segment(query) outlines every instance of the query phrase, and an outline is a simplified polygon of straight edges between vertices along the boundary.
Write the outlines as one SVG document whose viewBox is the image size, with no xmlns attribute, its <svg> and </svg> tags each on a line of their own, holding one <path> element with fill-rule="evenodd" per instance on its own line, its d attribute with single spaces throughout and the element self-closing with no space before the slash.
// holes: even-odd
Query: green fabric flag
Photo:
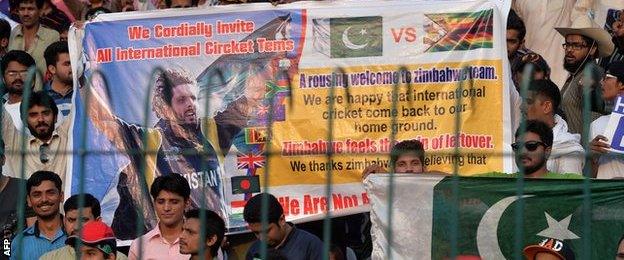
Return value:
<svg viewBox="0 0 624 260">
<path fill-rule="evenodd" d="M 586 196 L 584 192 L 585 181 L 581 179 L 524 179 L 523 197 L 517 197 L 517 180 L 513 178 L 458 177 L 456 183 L 452 177 L 395 174 L 393 204 L 389 207 L 387 198 L 389 183 L 388 175 L 374 175 L 365 180 L 372 206 L 371 214 L 374 251 L 373 258 L 387 256 L 387 244 L 388 210 L 392 208 L 392 255 L 398 259 L 443 259 L 452 255 L 452 233 L 457 235 L 456 255 L 479 256 L 483 259 L 514 259 L 516 226 L 520 227 L 520 248 L 539 243 L 546 238 L 554 238 L 562 240 L 572 248 L 577 259 L 614 259 L 619 238 L 624 234 L 624 180 L 590 180 L 588 189 L 591 193 Z M 585 197 L 591 205 L 587 208 L 583 207 Z M 458 192 L 455 201 L 453 194 L 455 187 Z"/>
<path fill-rule="evenodd" d="M 358 57 L 383 56 L 383 41 L 382 16 L 372 16 L 370 17 L 336 18 L 330 18 L 330 48 L 331 58 L 345 58 Z"/>
</svg>

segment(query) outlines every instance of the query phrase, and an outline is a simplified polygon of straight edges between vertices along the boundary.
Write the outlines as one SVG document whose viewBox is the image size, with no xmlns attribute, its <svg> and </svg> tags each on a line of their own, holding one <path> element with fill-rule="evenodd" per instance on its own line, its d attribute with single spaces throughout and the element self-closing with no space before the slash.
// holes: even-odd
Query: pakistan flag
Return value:
<svg viewBox="0 0 624 260">
<path fill-rule="evenodd" d="M 373 259 L 385 259 L 389 250 L 394 259 L 444 259 L 452 255 L 452 234 L 456 235 L 455 254 L 467 256 L 479 256 L 483 259 L 515 259 L 516 228 L 520 226 L 521 234 L 518 238 L 520 251 L 525 246 L 538 243 L 547 238 L 561 239 L 570 246 L 577 259 L 614 259 L 619 238 L 624 234 L 624 180 L 592 180 L 589 185 L 589 193 L 584 195 L 584 180 L 558 179 L 524 180 L 524 195 L 518 198 L 515 178 L 460 177 L 455 180 L 451 177 L 427 175 L 395 174 L 393 200 L 391 208 L 388 202 L 389 175 L 376 175 L 368 177 L 365 184 L 372 205 L 371 213 L 373 244 Z M 391 239 L 388 236 L 388 209 L 392 209 Z M 583 207 L 585 197 L 590 207 Z M 453 196 L 453 189 L 458 190 L 457 197 Z M 387 248 L 388 240 L 392 241 L 392 246 Z M 520 254 L 518 259 L 525 258 Z"/>
<path fill-rule="evenodd" d="M 369 57 L 370 56 L 382 56 L 383 52 L 382 16 L 372 16 L 370 17 L 336 18 L 330 18 L 330 48 L 331 58 Z"/>
</svg>

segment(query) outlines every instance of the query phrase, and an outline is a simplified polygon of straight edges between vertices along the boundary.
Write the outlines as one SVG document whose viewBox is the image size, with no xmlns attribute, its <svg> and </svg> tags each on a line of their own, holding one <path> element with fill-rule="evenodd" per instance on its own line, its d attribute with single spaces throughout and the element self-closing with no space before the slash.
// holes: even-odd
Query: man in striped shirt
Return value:
<svg viewBox="0 0 624 260">
<path fill-rule="evenodd" d="M 28 204 L 34 211 L 37 219 L 35 223 L 16 236 L 11 243 L 11 254 L 10 259 L 39 259 L 39 257 L 48 252 L 64 246 L 67 237 L 63 229 L 62 220 L 62 216 L 60 213 L 60 204 L 63 200 L 63 194 L 61 188 L 61 179 L 56 173 L 48 171 L 36 171 L 28 180 L 26 185 L 27 189 L 27 200 Z"/>
</svg>

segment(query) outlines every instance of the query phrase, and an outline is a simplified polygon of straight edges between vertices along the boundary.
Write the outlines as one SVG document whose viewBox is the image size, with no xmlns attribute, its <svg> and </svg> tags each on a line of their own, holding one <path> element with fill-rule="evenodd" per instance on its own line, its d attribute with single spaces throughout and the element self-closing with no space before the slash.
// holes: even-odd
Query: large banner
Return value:
<svg viewBox="0 0 624 260">
<path fill-rule="evenodd" d="M 73 147 L 109 151 L 87 154 L 85 164 L 75 158 L 72 167 L 71 193 L 77 193 L 82 176 L 87 190 L 102 200 L 104 220 L 110 222 L 120 238 L 133 238 L 137 209 L 146 217 L 145 228 L 152 228 L 156 222 L 150 197 L 146 192 L 156 176 L 179 173 L 188 180 L 192 189 L 192 205 L 211 208 L 225 217 L 231 231 L 244 225 L 241 212 L 245 202 L 261 186 L 282 201 L 288 221 L 301 221 L 321 218 L 330 209 L 334 216 L 368 210 L 368 199 L 361 183 L 361 170 L 374 163 L 388 167 L 388 154 L 393 144 L 391 133 L 396 132 L 396 140 L 419 139 L 427 151 L 425 161 L 430 170 L 451 172 L 455 163 L 463 174 L 511 170 L 511 160 L 499 155 L 509 151 L 510 132 L 503 60 L 505 56 L 504 22 L 497 4 L 484 0 L 468 1 L 374 1 L 297 3 L 275 7 L 268 5 L 223 6 L 209 9 L 158 11 L 143 13 L 105 14 L 86 24 L 74 41 L 81 53 L 72 55 L 74 64 L 84 64 L 83 88 L 76 100 Z M 327 196 L 328 175 L 331 179 L 331 196 Z M 457 146 L 462 154 L 457 156 L 451 153 Z M 86 132 L 86 144 L 79 138 Z M 459 128 L 453 123 L 459 115 Z"/>
<path fill-rule="evenodd" d="M 455 256 L 479 256 L 483 259 L 514 259 L 514 246 L 519 243 L 523 249 L 527 245 L 537 244 L 550 237 L 561 240 L 570 246 L 577 259 L 612 259 L 618 250 L 618 242 L 624 231 L 624 182 L 620 180 L 593 180 L 587 183 L 588 189 L 584 188 L 585 180 L 555 179 L 525 180 L 523 195 L 519 198 L 516 178 L 460 177 L 455 181 L 452 177 L 400 174 L 391 183 L 388 175 L 375 175 L 367 178 L 366 187 L 371 200 L 371 213 L 373 245 L 372 259 L 384 259 L 390 254 L 393 259 L 451 259 L 453 248 L 453 233 L 456 239 Z M 391 227 L 392 245 L 388 247 L 388 231 Z M 394 190 L 391 202 L 388 197 L 391 186 Z M 388 215 L 392 210 L 392 221 L 390 225 Z"/>
</svg>

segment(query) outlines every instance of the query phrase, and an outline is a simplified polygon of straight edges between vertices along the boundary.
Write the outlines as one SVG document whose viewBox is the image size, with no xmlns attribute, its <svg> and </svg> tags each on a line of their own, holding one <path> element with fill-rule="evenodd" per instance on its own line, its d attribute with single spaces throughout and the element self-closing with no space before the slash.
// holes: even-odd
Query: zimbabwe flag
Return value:
<svg viewBox="0 0 624 260">
<path fill-rule="evenodd" d="M 478 12 L 470 13 L 450 13 L 424 14 L 430 21 L 426 27 L 430 30 L 426 30 L 428 34 L 433 33 L 438 35 L 429 38 L 437 39 L 428 49 L 427 52 L 438 52 L 456 50 L 469 50 L 481 48 L 493 48 L 493 10 L 489 9 Z"/>
</svg>

